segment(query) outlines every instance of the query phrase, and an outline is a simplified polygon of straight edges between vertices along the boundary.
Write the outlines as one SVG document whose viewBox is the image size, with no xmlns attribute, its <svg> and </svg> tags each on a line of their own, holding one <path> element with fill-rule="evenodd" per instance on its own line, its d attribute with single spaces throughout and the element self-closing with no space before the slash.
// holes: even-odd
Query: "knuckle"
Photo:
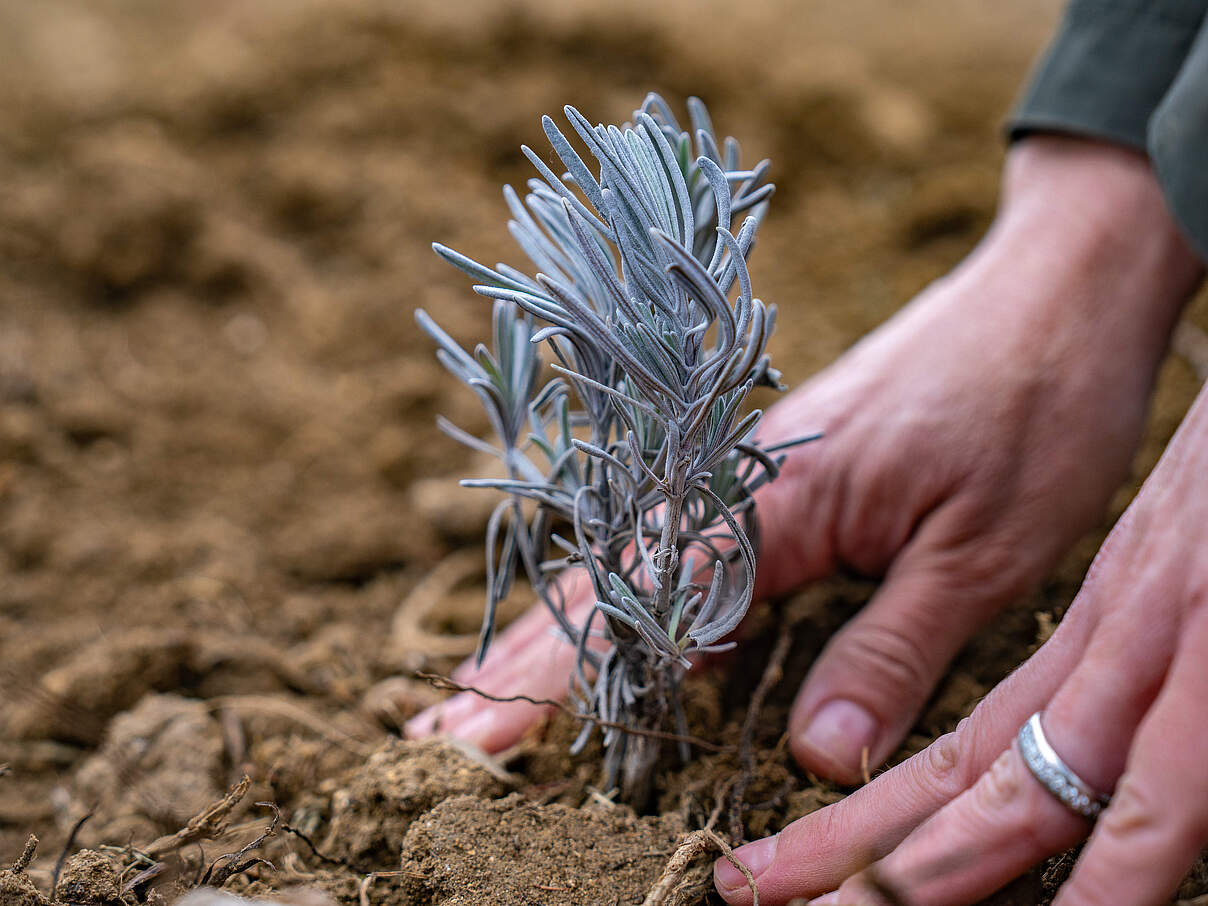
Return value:
<svg viewBox="0 0 1208 906">
<path fill-rule="evenodd" d="M 1078 832 L 1082 823 L 1040 787 L 1013 749 L 1008 749 L 997 758 L 971 789 L 972 805 L 978 826 L 999 827 L 1005 825 L 1014 828 L 1014 834 L 1028 851 L 1046 854 L 1071 844 L 1070 834 Z"/>
<path fill-rule="evenodd" d="M 998 757 L 991 765 L 974 788 L 977 794 L 978 804 L 987 812 L 994 813 L 1002 811 L 1019 799 L 1022 790 L 1021 777 L 1009 750 Z"/>
<path fill-rule="evenodd" d="M 1035 572 L 1035 562 L 1042 555 L 1020 539 L 1017 534 L 1005 529 L 1001 529 L 961 539 L 962 543 L 954 544 L 942 563 L 944 586 L 958 589 L 972 600 L 984 602 L 983 606 L 992 609 L 1020 593 L 1029 583 Z"/>
<path fill-rule="evenodd" d="M 962 721 L 955 730 L 938 738 L 922 753 L 924 769 L 929 785 L 946 798 L 953 798 L 968 787 L 970 781 L 969 772 L 966 721 Z"/>
<path fill-rule="evenodd" d="M 1170 802 L 1164 801 L 1150 785 L 1128 773 L 1121 778 L 1112 797 L 1110 806 L 1103 814 L 1098 823 L 1097 833 L 1127 842 L 1130 848 L 1142 847 L 1197 846 L 1208 836 L 1208 830 L 1199 809 L 1172 806 Z"/>
<path fill-rule="evenodd" d="M 871 623 L 855 626 L 840 637 L 844 658 L 860 671 L 867 671 L 879 680 L 879 685 L 887 689 L 907 689 L 923 695 L 930 690 L 935 673 L 929 652 L 917 641 L 899 630 Z"/>
<path fill-rule="evenodd" d="M 1114 893 L 1098 889 L 1100 885 L 1091 882 L 1082 877 L 1071 880 L 1061 888 L 1061 906 L 1104 906 L 1104 904 L 1113 904 L 1117 901 Z"/>
<path fill-rule="evenodd" d="M 977 544 L 963 547 L 962 576 L 970 586 L 998 591 L 1000 587 L 1013 587 L 1018 581 L 1019 545 L 1014 543 L 1014 539 L 1003 537 L 1002 533 L 995 533 L 988 537 L 977 539 Z"/>
<path fill-rule="evenodd" d="M 1133 777 L 1126 774 L 1119 782 L 1113 795 L 1110 808 L 1105 811 L 1099 823 L 1101 832 L 1117 836 L 1133 836 L 1151 829 L 1157 825 L 1161 812 L 1146 788 Z"/>
</svg>

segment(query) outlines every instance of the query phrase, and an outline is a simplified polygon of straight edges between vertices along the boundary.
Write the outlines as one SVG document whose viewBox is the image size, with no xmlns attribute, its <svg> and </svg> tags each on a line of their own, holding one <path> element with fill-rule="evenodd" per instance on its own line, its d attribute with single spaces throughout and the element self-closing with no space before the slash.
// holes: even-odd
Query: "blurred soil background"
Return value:
<svg viewBox="0 0 1208 906">
<path fill-rule="evenodd" d="M 639 902 L 681 834 L 710 809 L 704 775 L 733 769 L 715 758 L 660 784 L 662 817 L 638 818 L 597 802 L 589 762 L 562 756 L 568 728 L 554 725 L 499 770 L 455 749 L 388 741 L 374 685 L 409 670 L 447 671 L 471 649 L 479 615 L 478 546 L 490 499 L 455 486 L 480 464 L 433 427 L 438 411 L 476 433 L 488 427 L 471 394 L 445 377 L 411 315 L 423 305 L 464 341 L 485 334 L 489 308 L 428 247 L 435 238 L 483 260 L 521 263 L 507 236 L 500 184 L 528 178 L 521 142 L 545 149 L 538 118 L 572 102 L 594 121 L 622 122 L 652 88 L 681 109 L 686 94 L 704 97 L 721 132 L 740 137 L 748 160 L 771 157 L 778 190 L 753 263 L 758 294 L 782 308 L 773 357 L 793 385 L 819 369 L 964 255 L 992 219 L 1004 114 L 1059 12 L 1054 0 L 988 4 L 975 0 L 702 3 L 310 0 L 187 3 L 182 0 L 0 0 L 0 796 L 0 865 L 14 861 L 32 832 L 42 843 L 25 875 L 45 894 L 72 827 L 87 814 L 59 882 L 67 903 L 166 902 L 264 829 L 274 801 L 290 826 L 258 850 L 274 863 L 237 872 L 227 884 L 250 893 L 310 882 L 341 902 L 410 903 Z M 841 794 L 797 773 L 774 747 L 791 693 L 824 637 L 867 596 L 869 586 L 833 582 L 756 621 L 750 658 L 765 656 L 786 612 L 803 628 L 759 731 L 764 809 L 747 818 L 746 834 L 767 832 Z M 1090 537 L 1043 590 L 1002 619 L 958 665 L 911 740 L 914 749 L 949 727 L 1053 628 L 1096 547 Z M 1199 385 L 1194 367 L 1171 356 L 1136 476 L 1152 466 Z M 603 839 L 632 848 L 558 881 L 541 865 L 521 884 L 463 841 L 504 839 L 500 864 L 540 861 L 517 841 L 543 840 L 560 872 Z M 706 680 L 696 694 L 702 734 L 734 734 L 753 678 Z M 156 846 L 248 773 L 253 789 L 231 811 L 226 834 Z M 1043 900 L 1069 859 L 1016 885 L 1017 903 Z M 438 695 L 420 682 L 401 680 L 395 689 L 415 710 Z M 33 895 L 17 876 L 0 872 L 0 896 Z M 682 902 L 703 902 L 701 877 Z M 1189 318 L 1208 325 L 1202 298 Z"/>
</svg>

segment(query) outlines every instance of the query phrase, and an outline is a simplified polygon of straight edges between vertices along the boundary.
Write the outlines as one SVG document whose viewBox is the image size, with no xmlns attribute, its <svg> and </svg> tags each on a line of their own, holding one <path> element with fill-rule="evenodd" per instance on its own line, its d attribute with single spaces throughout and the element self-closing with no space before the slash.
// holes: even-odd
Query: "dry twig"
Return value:
<svg viewBox="0 0 1208 906">
<path fill-rule="evenodd" d="M 735 747 L 716 744 L 697 736 L 637 728 L 616 722 L 608 721 L 586 714 L 580 714 L 563 703 L 553 699 L 541 699 L 521 694 L 510 696 L 496 696 L 475 687 L 466 685 L 444 676 L 420 671 L 414 674 L 415 678 L 424 680 L 439 689 L 457 692 L 468 692 L 492 702 L 501 703 L 526 702 L 535 705 L 554 708 L 576 720 L 590 722 L 607 729 L 615 729 L 627 734 L 674 742 L 688 743 L 708 752 L 719 753 L 733 751 Z"/>
<path fill-rule="evenodd" d="M 226 820 L 234 808 L 245 797 L 251 782 L 250 777 L 245 775 L 228 793 L 192 818 L 185 827 L 175 833 L 161 837 L 141 851 L 149 858 L 155 860 L 191 844 L 221 836 L 227 829 Z"/>
<path fill-rule="evenodd" d="M 167 869 L 167 865 L 162 862 L 157 862 L 139 872 L 123 884 L 120 893 L 123 897 L 131 892 L 140 885 L 156 877 L 161 874 Z"/>
<path fill-rule="evenodd" d="M 270 824 L 260 835 L 236 852 L 222 855 L 213 861 L 201 879 L 198 886 L 212 885 L 219 888 L 231 877 L 246 871 L 255 865 L 262 864 L 275 869 L 271 862 L 260 857 L 246 858 L 249 853 L 260 848 L 267 839 L 276 836 L 281 817 L 279 808 L 272 802 L 256 802 L 255 806 L 272 809 L 274 816 Z"/>
<path fill-rule="evenodd" d="M 311 838 L 300 830 L 285 822 L 282 822 L 281 827 L 284 831 L 296 837 L 304 843 L 315 857 L 325 864 L 340 866 L 346 868 L 352 868 L 349 864 L 343 860 L 330 857 L 321 852 Z"/>
<path fill-rule="evenodd" d="M 35 835 L 31 834 L 28 839 L 21 855 L 12 866 L 12 873 L 17 874 L 22 873 L 29 865 L 32 861 L 35 855 L 39 842 L 39 838 Z"/>
</svg>

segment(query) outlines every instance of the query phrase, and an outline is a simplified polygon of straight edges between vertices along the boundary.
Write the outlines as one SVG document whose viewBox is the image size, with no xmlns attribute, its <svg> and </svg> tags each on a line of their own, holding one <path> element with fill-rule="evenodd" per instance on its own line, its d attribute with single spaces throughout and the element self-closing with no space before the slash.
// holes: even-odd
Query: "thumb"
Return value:
<svg viewBox="0 0 1208 906">
<path fill-rule="evenodd" d="M 938 512 L 899 555 L 874 598 L 827 645 L 811 669 L 793 705 L 789 725 L 791 750 L 800 764 L 812 772 L 852 786 L 861 781 L 864 768 L 880 765 L 904 738 L 953 657 L 967 641 L 1020 587 L 1009 577 L 1019 571 L 1008 567 L 1010 548 L 985 536 L 953 545 Z"/>
</svg>

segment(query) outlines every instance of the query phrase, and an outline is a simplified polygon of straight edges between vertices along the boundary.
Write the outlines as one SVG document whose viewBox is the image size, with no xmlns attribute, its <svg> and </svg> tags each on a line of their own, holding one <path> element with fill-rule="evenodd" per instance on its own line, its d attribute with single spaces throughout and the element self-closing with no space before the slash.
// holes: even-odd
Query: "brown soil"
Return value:
<svg viewBox="0 0 1208 906">
<path fill-rule="evenodd" d="M 435 699 L 430 687 L 401 678 L 387 697 L 374 684 L 416 668 L 445 673 L 472 647 L 479 602 L 476 546 L 490 502 L 454 485 L 480 464 L 434 430 L 438 410 L 475 432 L 487 427 L 473 398 L 445 378 L 410 316 L 422 304 L 465 339 L 482 333 L 486 308 L 427 248 L 436 238 L 488 260 L 514 259 L 498 185 L 527 178 L 518 144 L 539 141 L 539 116 L 571 101 L 598 120 L 623 119 L 647 90 L 701 95 L 754 157 L 771 156 L 779 191 L 755 263 L 762 296 L 782 306 L 777 362 L 794 384 L 825 364 L 968 250 L 992 215 L 1001 151 L 997 126 L 1056 13 L 1053 0 L 993 5 L 978 2 L 741 4 L 741 10 L 688 3 L 412 2 L 398 7 L 369 0 L 194 4 L 173 0 L 49 0 L 0 6 L 0 865 L 16 860 L 31 832 L 42 840 L 31 866 L 0 872 L 0 903 L 44 906 L 56 869 L 61 903 L 168 903 L 204 878 L 249 895 L 310 885 L 341 903 L 395 904 L 640 902 L 684 832 L 699 827 L 713 808 L 717 784 L 739 769 L 733 754 L 711 755 L 658 776 L 658 815 L 636 816 L 593 790 L 592 754 L 567 758 L 568 722 L 558 719 L 496 765 L 455 747 L 396 742 L 373 715 L 395 701 L 394 725 Z M 787 620 L 799 638 L 756 731 L 757 766 L 741 823 L 720 817 L 724 833 L 765 834 L 843 794 L 800 774 L 777 744 L 792 691 L 826 637 L 869 595 L 870 585 L 833 581 L 755 618 L 742 657 L 758 666 Z M 1086 539 L 1045 587 L 986 632 L 957 663 L 902 753 L 915 750 L 954 723 L 1049 632 L 1073 594 L 1100 535 Z M 733 742 L 759 667 L 694 680 L 693 732 Z M 1176 356 L 1166 365 L 1137 477 L 1154 463 L 1197 388 L 1196 373 Z M 1069 858 L 1018 882 L 999 902 L 1046 902 Z M 683 904 L 711 902 L 700 859 L 678 894 Z M 221 799 L 246 773 L 252 788 L 236 802 Z M 1208 325 L 1203 299 L 1190 319 Z"/>
</svg>

